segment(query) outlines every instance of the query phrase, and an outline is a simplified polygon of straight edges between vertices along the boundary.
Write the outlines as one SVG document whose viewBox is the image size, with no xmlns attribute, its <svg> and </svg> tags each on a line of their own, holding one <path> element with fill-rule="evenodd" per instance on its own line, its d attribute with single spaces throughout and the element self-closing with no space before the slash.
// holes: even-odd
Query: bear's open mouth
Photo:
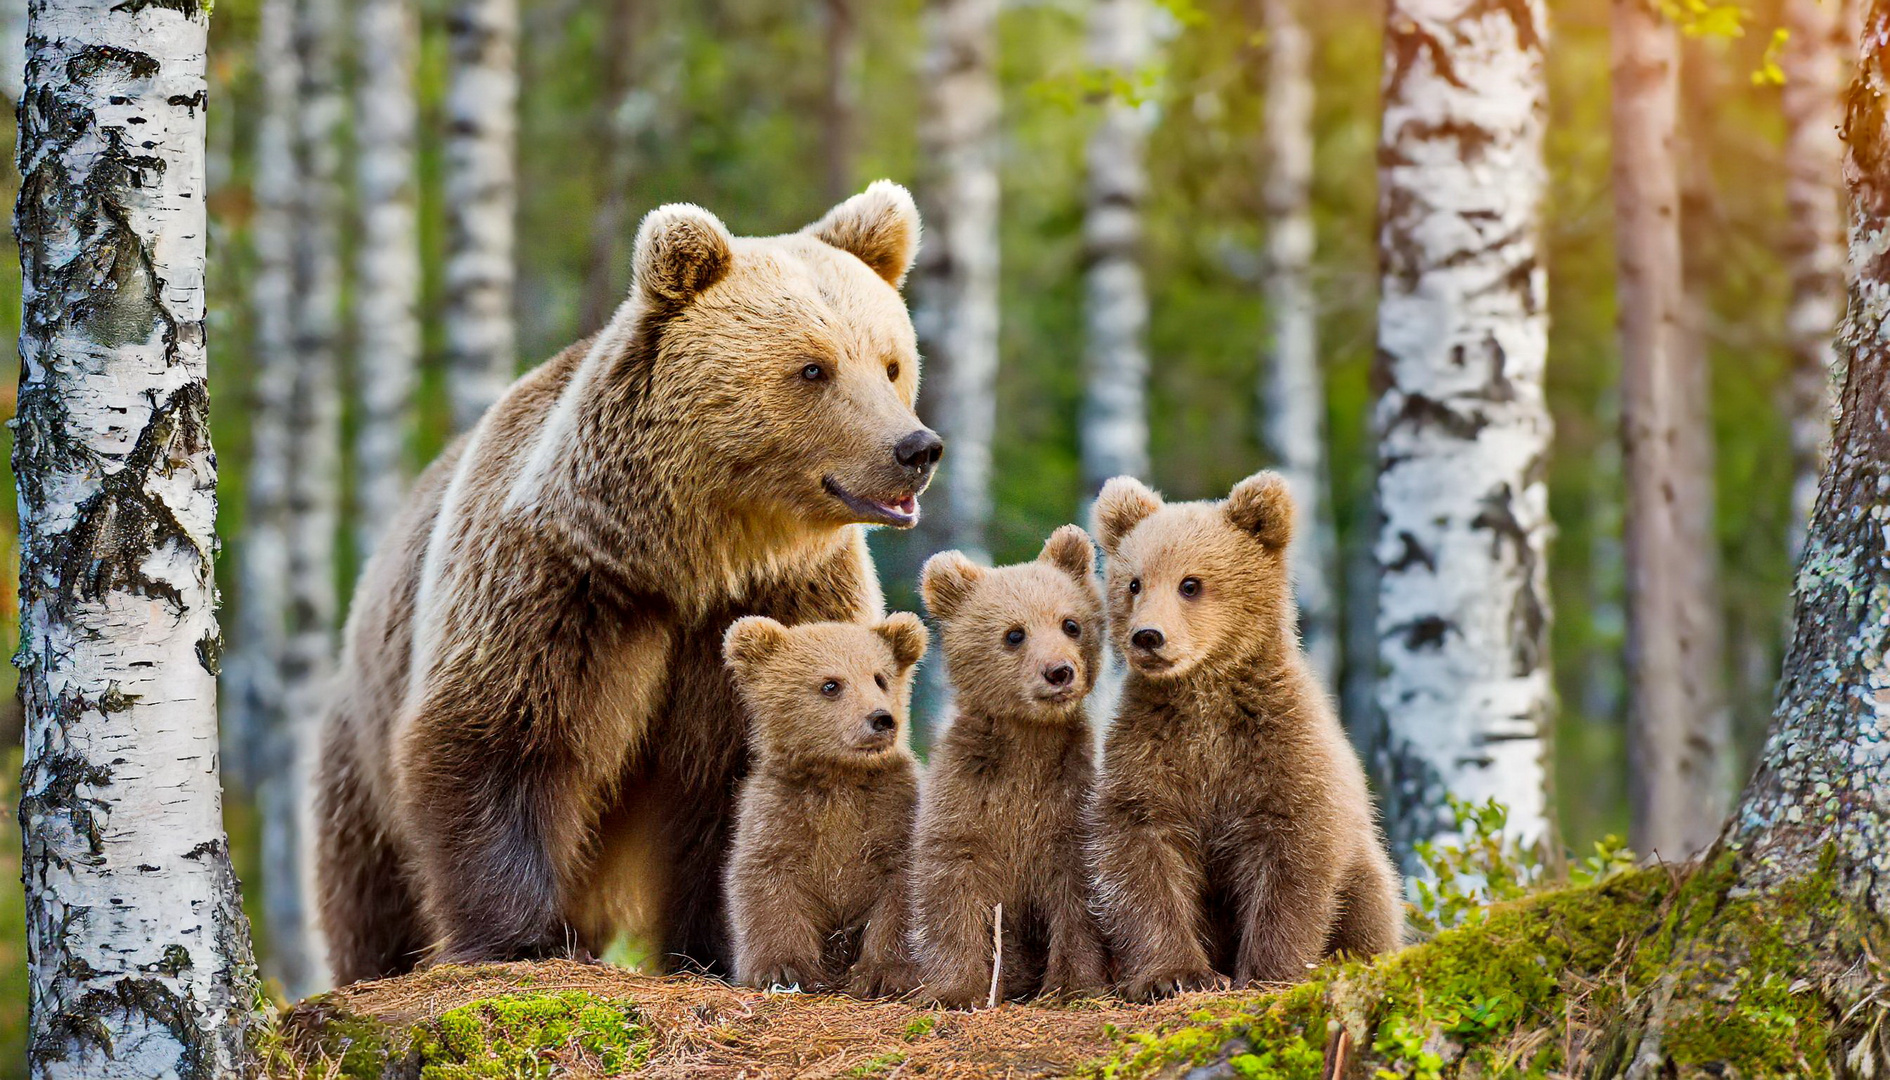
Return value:
<svg viewBox="0 0 1890 1080">
<path fill-rule="evenodd" d="M 916 524 L 919 518 L 919 508 L 916 494 L 909 493 L 892 502 L 885 502 L 855 495 L 842 487 L 829 476 L 822 481 L 824 489 L 856 515 L 860 522 L 872 524 L 883 524 L 905 529 Z"/>
</svg>

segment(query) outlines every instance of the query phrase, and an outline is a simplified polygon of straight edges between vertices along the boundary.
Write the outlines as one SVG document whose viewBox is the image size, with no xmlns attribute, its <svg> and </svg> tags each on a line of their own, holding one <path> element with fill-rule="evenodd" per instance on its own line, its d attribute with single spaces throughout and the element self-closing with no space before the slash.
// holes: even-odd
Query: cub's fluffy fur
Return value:
<svg viewBox="0 0 1890 1080">
<path fill-rule="evenodd" d="M 752 986 L 842 987 L 859 996 L 906 993 L 917 983 L 907 948 L 905 885 L 917 788 L 916 765 L 907 744 L 906 719 L 911 670 L 925 650 L 925 630 L 915 615 L 897 613 L 875 626 L 821 622 L 788 628 L 765 616 L 739 619 L 726 634 L 724 653 L 749 716 L 752 769 L 741 789 L 727 891 L 737 979 Z"/>
<path fill-rule="evenodd" d="M 1107 983 L 1106 953 L 1091 912 L 1084 859 L 1084 808 L 1093 778 L 1092 735 L 1084 705 L 1100 667 L 1103 621 L 1090 538 L 1076 526 L 1065 526 L 1049 539 L 1037 561 L 995 569 L 981 568 L 956 551 L 937 554 L 923 568 L 922 589 L 927 608 L 942 627 L 943 647 L 956 695 L 956 715 L 934 752 L 923 790 L 915 852 L 913 904 L 921 969 L 927 994 L 948 1005 L 967 1006 L 987 997 L 992 973 L 994 908 L 1001 903 L 1004 913 L 1003 996 L 1097 990 Z"/>
<path fill-rule="evenodd" d="M 1240 482 L 1225 501 L 1165 504 L 1157 493 L 1127 476 L 1107 482 L 1094 509 L 1107 561 L 1110 632 L 1130 663 L 1119 715 L 1108 737 L 1096 799 L 1097 829 L 1092 856 L 1103 919 L 1129 997 L 1144 999 L 1233 977 L 1237 984 L 1293 981 L 1328 952 L 1367 955 L 1397 947 L 1402 920 L 1396 879 L 1373 815 L 1362 769 L 1297 644 L 1286 554 L 1295 509 L 1282 477 L 1265 471 Z"/>
</svg>

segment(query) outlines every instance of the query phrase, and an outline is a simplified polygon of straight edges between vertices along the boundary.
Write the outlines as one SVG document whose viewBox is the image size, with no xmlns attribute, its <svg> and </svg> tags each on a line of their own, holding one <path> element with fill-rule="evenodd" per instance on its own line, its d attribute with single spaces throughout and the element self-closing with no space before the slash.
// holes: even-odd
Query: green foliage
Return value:
<svg viewBox="0 0 1890 1080">
<path fill-rule="evenodd" d="M 1413 846 L 1423 869 L 1412 881 L 1417 900 L 1409 907 L 1409 919 L 1414 929 L 1427 936 L 1472 923 L 1486 916 L 1490 904 L 1519 899 L 1547 883 L 1548 873 L 1537 847 L 1521 844 L 1506 833 L 1508 809 L 1493 798 L 1480 804 L 1446 795 L 1457 835 L 1440 841 L 1422 841 Z M 1593 843 L 1592 854 L 1569 863 L 1566 882 L 1577 887 L 1598 884 L 1635 866 L 1635 855 L 1614 835 Z"/>
<path fill-rule="evenodd" d="M 483 1077 L 546 1078 L 568 1072 L 571 1061 L 578 1060 L 602 1075 L 622 1075 L 640 1066 L 650 1053 L 651 1037 L 633 1004 L 600 999 L 582 992 L 510 995 L 477 1002 L 447 1012 L 422 1029 L 415 1044 L 421 1060 L 421 1080 L 476 1080 Z"/>
<path fill-rule="evenodd" d="M 915 1018 L 906 1025 L 901 1034 L 902 1038 L 908 1042 L 916 1041 L 932 1034 L 938 1026 L 939 1018 L 937 1014 L 925 1014 Z"/>
<path fill-rule="evenodd" d="M 890 1076 L 906 1059 L 906 1054 L 895 1051 L 878 1055 L 852 1067 L 842 1074 L 846 1077 L 867 1078 Z"/>
</svg>

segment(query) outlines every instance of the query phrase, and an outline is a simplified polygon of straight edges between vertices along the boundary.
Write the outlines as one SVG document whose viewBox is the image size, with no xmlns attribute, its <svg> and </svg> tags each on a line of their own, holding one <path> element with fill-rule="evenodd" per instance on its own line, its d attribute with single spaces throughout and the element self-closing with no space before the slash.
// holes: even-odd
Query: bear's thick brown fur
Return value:
<svg viewBox="0 0 1890 1080">
<path fill-rule="evenodd" d="M 986 999 L 992 976 L 995 906 L 1003 904 L 1003 997 L 1098 990 L 1107 984 L 1107 956 L 1092 912 L 1085 859 L 1085 811 L 1093 779 L 1093 734 L 1084 705 L 1101 665 L 1104 624 L 1091 540 L 1081 529 L 1068 525 L 1053 534 L 1036 561 L 994 569 L 979 567 L 957 551 L 937 554 L 923 568 L 922 589 L 927 608 L 941 625 L 943 648 L 956 697 L 955 716 L 932 754 L 923 788 L 914 857 L 913 901 L 917 948 L 926 994 L 946 1005 L 968 1006 Z"/>
<path fill-rule="evenodd" d="M 915 615 L 899 612 L 871 628 L 852 623 L 814 623 L 788 628 L 767 617 L 744 617 L 729 627 L 725 656 L 748 712 L 751 768 L 741 790 L 733 849 L 726 874 L 736 979 L 755 987 L 843 988 L 859 997 L 907 993 L 918 983 L 908 948 L 906 886 L 918 781 L 906 727 L 911 671 L 927 647 L 924 628 Z"/>
<path fill-rule="evenodd" d="M 422 960 L 498 960 L 601 949 L 619 929 L 643 930 L 669 965 L 726 963 L 721 877 L 744 754 L 738 705 L 719 654 L 723 631 L 738 616 L 763 613 L 786 622 L 876 619 L 884 606 L 859 524 L 911 525 L 941 445 L 912 412 L 919 368 L 912 326 L 897 290 L 918 242 L 919 219 L 905 190 L 881 181 L 798 234 L 736 239 L 712 214 L 691 205 L 664 206 L 644 219 L 635 244 L 632 292 L 606 329 L 525 375 L 419 479 L 409 504 L 367 566 L 356 595 L 320 756 L 316 795 L 319 905 L 338 982 L 400 973 Z"/>
<path fill-rule="evenodd" d="M 1231 978 L 1239 985 L 1296 981 L 1321 957 L 1337 951 L 1360 957 L 1397 947 L 1402 919 L 1397 879 L 1376 823 L 1362 768 L 1298 645 L 1286 554 L 1295 512 L 1284 480 L 1266 471 L 1239 483 L 1224 501 L 1165 504 L 1157 493 L 1127 476 L 1107 482 L 1094 508 L 1106 560 L 1110 633 L 1130 664 L 1117 720 L 1108 735 L 1096 799 L 1097 832 L 1092 852 L 1100 909 L 1127 996 L 1143 999 Z"/>
</svg>

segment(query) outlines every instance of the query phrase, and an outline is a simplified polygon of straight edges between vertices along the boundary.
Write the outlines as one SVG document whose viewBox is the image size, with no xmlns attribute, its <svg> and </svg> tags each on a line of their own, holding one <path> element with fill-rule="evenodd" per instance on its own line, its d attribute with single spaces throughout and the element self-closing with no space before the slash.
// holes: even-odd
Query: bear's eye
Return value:
<svg viewBox="0 0 1890 1080">
<path fill-rule="evenodd" d="M 887 677 L 882 673 L 876 673 L 874 679 L 877 686 L 881 691 L 886 691 L 889 685 Z"/>
<path fill-rule="evenodd" d="M 893 362 L 888 364 L 886 369 L 889 380 L 896 381 L 899 377 L 901 368 L 898 362 Z"/>
<path fill-rule="evenodd" d="M 1198 578 L 1189 577 L 1182 580 L 1179 587 L 1181 595 L 1191 599 L 1199 594 L 1201 584 Z"/>
<path fill-rule="evenodd" d="M 820 692 L 825 696 L 830 698 L 838 696 L 842 688 L 842 684 L 837 680 L 830 679 L 824 682 L 820 688 Z"/>
<path fill-rule="evenodd" d="M 1025 631 L 1020 628 L 1011 628 L 1005 636 L 1005 641 L 1009 646 L 1014 647 L 1020 645 L 1025 639 Z"/>
<path fill-rule="evenodd" d="M 1131 595 L 1139 595 L 1142 588 L 1142 584 L 1139 578 L 1134 578 L 1129 582 L 1128 590 Z"/>
<path fill-rule="evenodd" d="M 1081 627 L 1075 620 L 1069 619 L 1065 619 L 1062 625 L 1063 632 L 1072 639 L 1080 639 L 1081 633 Z"/>
<path fill-rule="evenodd" d="M 808 362 L 800 371 L 800 377 L 809 382 L 819 382 L 826 380 L 827 374 L 825 368 L 819 363 Z"/>
</svg>

